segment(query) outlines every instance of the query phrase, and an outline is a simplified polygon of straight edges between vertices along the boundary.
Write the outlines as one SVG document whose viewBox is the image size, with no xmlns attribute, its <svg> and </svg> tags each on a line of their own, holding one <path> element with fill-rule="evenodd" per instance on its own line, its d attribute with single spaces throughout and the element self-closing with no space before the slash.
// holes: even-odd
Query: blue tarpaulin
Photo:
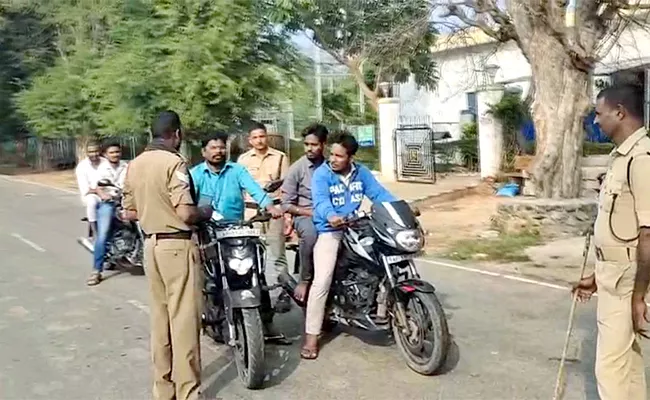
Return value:
<svg viewBox="0 0 650 400">
<path fill-rule="evenodd" d="M 606 143 L 610 141 L 600 129 L 598 125 L 594 123 L 595 116 L 595 112 L 591 111 L 585 118 L 584 123 L 585 134 L 586 134 L 585 140 L 590 142 L 601 143 Z M 526 141 L 535 141 L 535 130 L 533 122 L 529 120 L 522 125 L 521 132 L 524 137 Z"/>
</svg>

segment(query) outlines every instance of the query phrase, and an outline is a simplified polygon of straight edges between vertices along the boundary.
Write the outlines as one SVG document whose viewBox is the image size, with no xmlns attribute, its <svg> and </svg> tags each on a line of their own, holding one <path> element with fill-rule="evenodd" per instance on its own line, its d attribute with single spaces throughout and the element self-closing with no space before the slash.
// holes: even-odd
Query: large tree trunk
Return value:
<svg viewBox="0 0 650 400">
<path fill-rule="evenodd" d="M 536 197 L 551 198 L 578 198 L 581 191 L 581 163 L 584 138 L 583 119 L 589 107 L 591 91 L 589 74 L 575 68 L 562 45 L 551 37 L 530 41 L 526 52 L 532 68 L 533 83 L 536 90 L 532 110 L 536 133 L 536 155 L 532 173 L 532 180 Z"/>
</svg>

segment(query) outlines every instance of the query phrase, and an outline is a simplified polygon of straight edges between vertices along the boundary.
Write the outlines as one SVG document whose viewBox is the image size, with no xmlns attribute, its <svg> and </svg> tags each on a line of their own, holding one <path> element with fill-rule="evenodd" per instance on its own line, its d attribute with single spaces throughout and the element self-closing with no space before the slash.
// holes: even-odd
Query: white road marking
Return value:
<svg viewBox="0 0 650 400">
<path fill-rule="evenodd" d="M 127 300 L 127 303 L 133 306 L 143 312 L 147 314 L 149 314 L 150 310 L 148 306 L 136 300 L 132 299 L 131 300 Z"/>
<path fill-rule="evenodd" d="M 35 250 L 41 252 L 45 252 L 46 250 L 33 242 L 16 233 L 12 233 L 11 236 L 17 239 L 26 244 Z"/>
<path fill-rule="evenodd" d="M 17 183 L 21 183 L 33 185 L 42 187 L 55 190 L 66 193 L 71 194 L 75 194 L 75 195 L 79 194 L 78 191 L 71 190 L 58 187 L 42 183 L 21 179 L 15 178 L 8 176 L 4 175 L 0 175 L 0 178 L 4 179 L 4 180 Z"/>
<path fill-rule="evenodd" d="M 503 274 L 501 273 L 474 268 L 458 265 L 446 262 L 420 258 L 417 260 L 426 263 L 464 271 L 506 279 L 519 282 L 537 285 L 554 289 L 567 291 L 571 289 L 568 287 L 537 280 L 522 277 L 513 275 Z"/>
<path fill-rule="evenodd" d="M 462 266 L 446 262 L 432 260 L 419 258 L 418 261 L 434 265 L 441 266 L 484 275 L 506 279 L 508 280 L 531 284 L 544 287 L 560 290 L 567 291 L 571 290 L 571 288 L 567 286 L 563 286 L 537 280 L 511 275 L 469 267 Z M 594 293 L 594 297 L 598 297 L 598 293 Z M 650 307 L 650 302 L 645 303 Z"/>
</svg>

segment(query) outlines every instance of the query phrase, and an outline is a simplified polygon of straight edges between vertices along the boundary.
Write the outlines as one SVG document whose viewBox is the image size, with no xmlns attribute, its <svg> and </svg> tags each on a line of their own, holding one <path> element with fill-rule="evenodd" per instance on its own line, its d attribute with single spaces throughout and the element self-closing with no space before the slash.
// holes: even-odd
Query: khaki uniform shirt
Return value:
<svg viewBox="0 0 650 400">
<path fill-rule="evenodd" d="M 123 191 L 123 205 L 126 210 L 133 210 L 137 212 L 139 222 L 145 234 L 172 233 L 191 230 L 192 229 L 177 216 L 176 209 L 177 205 L 195 205 L 190 189 L 190 180 L 187 164 L 180 154 L 162 150 L 149 150 L 144 152 L 129 163 Z"/>
<path fill-rule="evenodd" d="M 610 154 L 610 158 L 608 170 L 600 191 L 598 215 L 594 227 L 594 241 L 597 259 L 603 261 L 624 263 L 636 260 L 636 249 L 638 242 L 638 235 L 641 227 L 650 227 L 650 154 L 650 139 L 643 127 L 628 138 Z M 629 167 L 629 185 L 628 182 L 628 165 Z"/>
<path fill-rule="evenodd" d="M 238 162 L 245 167 L 258 184 L 262 187 L 273 180 L 282 179 L 286 176 L 289 168 L 289 159 L 284 153 L 270 147 L 264 156 L 258 156 L 253 148 L 246 152 L 239 157 Z M 247 194 L 246 201 L 253 201 Z M 273 197 L 279 197 L 277 191 Z"/>
</svg>

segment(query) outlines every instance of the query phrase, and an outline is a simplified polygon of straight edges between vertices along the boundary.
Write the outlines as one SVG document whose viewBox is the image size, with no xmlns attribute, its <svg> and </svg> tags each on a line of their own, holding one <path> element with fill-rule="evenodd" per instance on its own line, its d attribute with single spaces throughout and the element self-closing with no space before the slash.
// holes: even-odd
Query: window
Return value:
<svg viewBox="0 0 650 400">
<path fill-rule="evenodd" d="M 476 92 L 467 92 L 466 95 L 467 109 L 471 111 L 472 113 L 476 114 L 478 110 L 477 99 L 477 97 Z"/>
</svg>

